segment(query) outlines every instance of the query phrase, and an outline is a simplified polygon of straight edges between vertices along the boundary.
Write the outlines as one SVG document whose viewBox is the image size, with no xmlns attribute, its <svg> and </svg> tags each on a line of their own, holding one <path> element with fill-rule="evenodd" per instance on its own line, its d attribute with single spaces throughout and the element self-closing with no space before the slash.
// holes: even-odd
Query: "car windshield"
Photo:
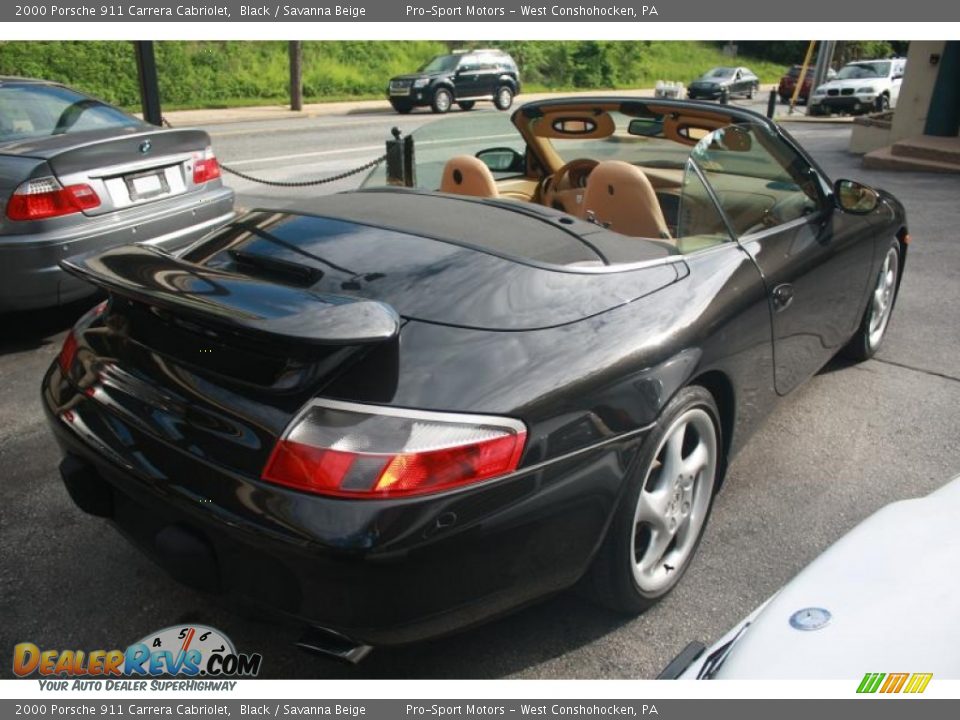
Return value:
<svg viewBox="0 0 960 720">
<path fill-rule="evenodd" d="M 837 75 L 837 79 L 855 79 L 878 78 L 886 77 L 889 73 L 891 63 L 886 61 L 881 62 L 863 63 L 850 64 L 842 68 Z"/>
<path fill-rule="evenodd" d="M 735 72 L 734 68 L 729 68 L 721 67 L 713 69 L 706 74 L 705 77 L 712 78 L 724 78 L 731 77 Z"/>
<path fill-rule="evenodd" d="M 426 73 L 448 72 L 456 68 L 459 60 L 459 56 L 453 55 L 445 55 L 436 57 L 420 68 L 419 72 Z"/>
<path fill-rule="evenodd" d="M 6 84 L 0 87 L 0 142 L 10 141 L 110 128 L 138 127 L 140 122 L 118 109 L 61 86 L 34 84 Z"/>
</svg>

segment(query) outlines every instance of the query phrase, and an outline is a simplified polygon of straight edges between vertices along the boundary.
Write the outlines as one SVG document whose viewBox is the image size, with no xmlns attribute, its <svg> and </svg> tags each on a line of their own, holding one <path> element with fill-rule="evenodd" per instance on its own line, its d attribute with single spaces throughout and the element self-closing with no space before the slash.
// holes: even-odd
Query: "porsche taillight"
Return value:
<svg viewBox="0 0 960 720">
<path fill-rule="evenodd" d="M 522 422 L 509 418 L 417 411 L 323 400 L 313 403 L 294 421 L 275 446 L 262 473 L 262 480 L 316 494 L 360 498 L 377 498 L 418 495 L 451 489 L 504 476 L 517 469 L 526 439 L 526 429 Z"/>
</svg>

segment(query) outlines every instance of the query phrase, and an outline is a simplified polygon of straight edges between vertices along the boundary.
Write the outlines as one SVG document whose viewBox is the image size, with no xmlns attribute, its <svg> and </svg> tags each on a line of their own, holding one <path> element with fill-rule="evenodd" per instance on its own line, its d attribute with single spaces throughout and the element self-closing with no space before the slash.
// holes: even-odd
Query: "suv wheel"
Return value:
<svg viewBox="0 0 960 720">
<path fill-rule="evenodd" d="M 450 110 L 453 100 L 452 95 L 449 90 L 442 88 L 438 88 L 434 93 L 431 105 L 433 112 L 438 113 L 445 113 Z"/>
<path fill-rule="evenodd" d="M 890 108 L 890 100 L 888 95 L 884 93 L 876 98 L 876 110 L 879 112 L 887 112 Z"/>
<path fill-rule="evenodd" d="M 412 105 L 392 100 L 391 101 L 391 105 L 395 111 L 401 114 L 407 114 L 411 112 L 413 108 Z"/>
<path fill-rule="evenodd" d="M 514 94 L 511 88 L 505 85 L 499 87 L 496 92 L 494 98 L 494 103 L 497 108 L 502 111 L 508 110 L 512 105 Z"/>
<path fill-rule="evenodd" d="M 475 101 L 462 101 L 457 103 L 460 109 L 464 111 L 468 111 L 473 109 L 475 105 Z"/>
</svg>

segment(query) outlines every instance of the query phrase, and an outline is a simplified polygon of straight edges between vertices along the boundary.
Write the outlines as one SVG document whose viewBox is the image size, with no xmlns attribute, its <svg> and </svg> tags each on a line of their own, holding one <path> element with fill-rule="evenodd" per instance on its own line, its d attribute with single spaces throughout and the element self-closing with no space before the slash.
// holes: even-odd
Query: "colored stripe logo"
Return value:
<svg viewBox="0 0 960 720">
<path fill-rule="evenodd" d="M 902 693 L 918 694 L 924 692 L 932 677 L 933 673 L 872 673 L 868 672 L 864 676 L 856 692 L 862 694 L 885 693 L 883 694 Z"/>
</svg>

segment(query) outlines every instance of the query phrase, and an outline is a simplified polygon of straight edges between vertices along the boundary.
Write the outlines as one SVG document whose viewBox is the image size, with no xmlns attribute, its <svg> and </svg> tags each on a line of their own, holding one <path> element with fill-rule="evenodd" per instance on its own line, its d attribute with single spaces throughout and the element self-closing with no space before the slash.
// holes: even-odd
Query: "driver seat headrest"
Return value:
<svg viewBox="0 0 960 720">
<path fill-rule="evenodd" d="M 486 198 L 496 198 L 500 196 L 492 174 L 488 167 L 478 158 L 467 155 L 460 155 L 452 158 L 445 164 L 442 176 L 440 190 L 449 193 Z"/>
</svg>

